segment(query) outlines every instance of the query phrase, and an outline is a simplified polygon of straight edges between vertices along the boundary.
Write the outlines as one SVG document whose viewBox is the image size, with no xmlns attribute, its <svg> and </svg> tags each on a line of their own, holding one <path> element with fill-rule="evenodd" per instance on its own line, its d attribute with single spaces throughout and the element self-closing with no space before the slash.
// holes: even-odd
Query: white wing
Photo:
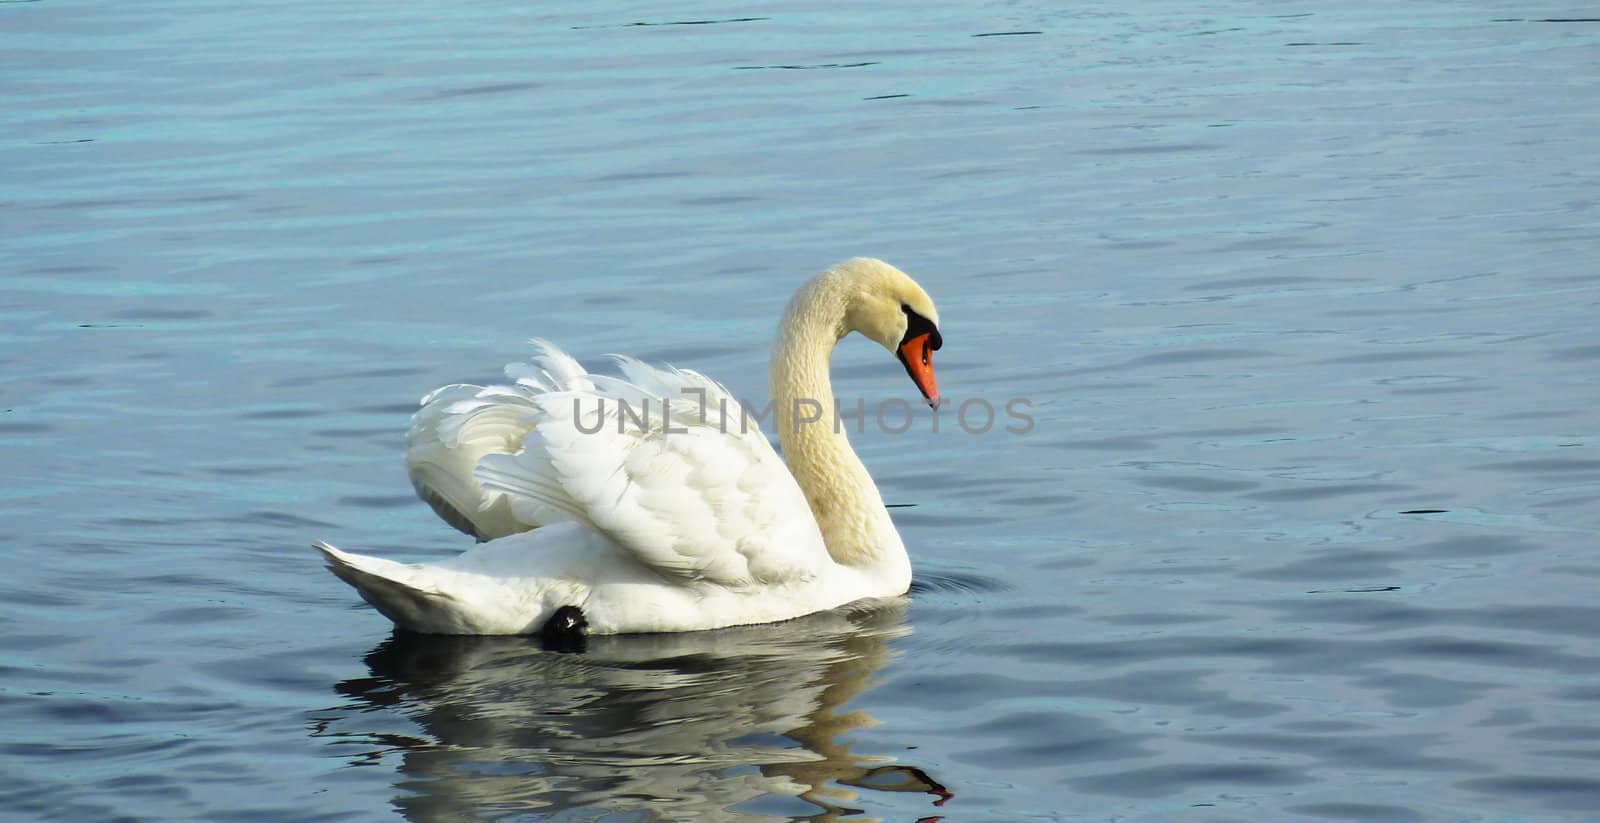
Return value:
<svg viewBox="0 0 1600 823">
<path fill-rule="evenodd" d="M 485 491 L 505 497 L 488 501 L 490 506 L 505 505 L 515 519 L 529 524 L 574 519 L 603 533 L 645 565 L 670 578 L 711 581 L 727 587 L 807 580 L 831 562 L 816 523 L 796 482 L 765 437 L 724 388 L 694 371 L 653 368 L 631 358 L 617 357 L 622 378 L 595 375 L 524 395 L 533 423 L 524 436 L 520 453 L 505 448 L 481 457 L 475 476 Z"/>
<path fill-rule="evenodd" d="M 578 362 L 544 340 L 532 340 L 536 350 L 531 362 L 507 364 L 504 372 L 513 384 L 485 386 L 458 384 L 443 387 L 422 398 L 420 410 L 414 415 L 406 443 L 406 466 L 417 493 L 449 524 L 483 541 L 531 529 L 547 521 L 520 520 L 498 494 L 485 493 L 473 475 L 483 456 L 517 452 L 539 413 L 534 401 L 539 394 L 552 391 L 583 391 L 593 389 L 589 376 Z"/>
</svg>

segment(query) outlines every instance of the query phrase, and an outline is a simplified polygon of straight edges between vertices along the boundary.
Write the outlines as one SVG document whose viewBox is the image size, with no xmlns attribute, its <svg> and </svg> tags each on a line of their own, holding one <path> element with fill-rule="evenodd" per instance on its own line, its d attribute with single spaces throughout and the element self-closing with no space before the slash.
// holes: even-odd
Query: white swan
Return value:
<svg viewBox="0 0 1600 823">
<path fill-rule="evenodd" d="M 575 360 L 541 340 L 532 363 L 507 366 L 513 386 L 448 385 L 425 397 L 408 436 L 407 465 L 418 492 L 448 522 L 486 542 L 441 564 L 407 564 L 344 552 L 317 542 L 331 570 L 400 627 L 424 633 L 569 635 L 685 631 L 785 620 L 863 599 L 901 596 L 912 580 L 909 559 L 872 479 L 832 417 L 835 405 L 828 372 L 832 349 L 847 333 L 858 331 L 896 354 L 931 406 L 939 403 L 931 352 L 942 345 L 934 303 L 914 280 L 886 262 L 861 257 L 835 266 L 805 284 L 788 303 L 770 361 L 770 408 L 789 467 L 778 457 L 749 412 L 721 386 L 694 371 L 655 368 L 619 355 L 620 378 L 589 374 Z"/>
</svg>

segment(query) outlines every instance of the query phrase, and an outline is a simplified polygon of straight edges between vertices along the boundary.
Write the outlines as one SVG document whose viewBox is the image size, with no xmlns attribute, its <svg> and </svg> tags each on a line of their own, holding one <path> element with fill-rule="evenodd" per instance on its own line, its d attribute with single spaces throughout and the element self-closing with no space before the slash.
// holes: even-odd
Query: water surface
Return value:
<svg viewBox="0 0 1600 823">
<path fill-rule="evenodd" d="M 1251 3 L 590 5 L 150 2 L 122 3 L 0 2 L 0 530 L 8 559 L 0 583 L 0 808 L 7 819 L 319 819 L 1580 820 L 1600 806 L 1600 611 L 1597 297 L 1600 24 L 1584 8 L 1556 3 L 1356 3 L 1330 10 Z M 465 542 L 412 497 L 398 455 L 414 399 L 443 382 L 490 379 L 537 333 L 590 360 L 617 350 L 705 370 L 746 398 L 765 399 L 765 348 L 783 301 L 806 275 L 857 253 L 885 257 L 918 276 L 940 302 L 941 386 L 953 402 L 1025 400 L 1032 429 L 968 434 L 950 422 L 854 435 L 913 552 L 919 582 L 904 604 L 682 638 L 610 638 L 583 656 L 547 655 L 516 639 L 402 639 L 315 562 L 313 538 L 409 560 L 449 556 Z M 914 398 L 896 362 L 856 339 L 834 359 L 841 397 Z"/>
</svg>

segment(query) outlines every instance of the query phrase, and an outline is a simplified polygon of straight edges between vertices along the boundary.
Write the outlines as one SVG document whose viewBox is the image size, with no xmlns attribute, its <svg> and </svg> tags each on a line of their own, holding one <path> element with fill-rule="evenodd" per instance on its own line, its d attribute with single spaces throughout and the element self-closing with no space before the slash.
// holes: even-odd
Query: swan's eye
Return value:
<svg viewBox="0 0 1600 823">
<path fill-rule="evenodd" d="M 931 334 L 929 346 L 933 350 L 939 350 L 942 345 L 942 337 L 937 328 L 932 322 L 903 303 L 902 308 L 907 318 L 907 329 L 901 344 L 923 334 Z"/>
</svg>

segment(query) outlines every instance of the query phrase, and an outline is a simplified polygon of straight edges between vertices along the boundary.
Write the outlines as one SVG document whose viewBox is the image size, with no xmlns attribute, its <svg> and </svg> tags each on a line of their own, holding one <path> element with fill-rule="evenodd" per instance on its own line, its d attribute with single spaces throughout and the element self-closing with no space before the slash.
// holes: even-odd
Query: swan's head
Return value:
<svg viewBox="0 0 1600 823">
<path fill-rule="evenodd" d="M 912 278 L 893 266 L 877 259 L 857 258 L 836 266 L 832 271 L 845 278 L 849 284 L 844 332 L 857 331 L 882 345 L 897 356 L 913 381 L 932 407 L 937 408 L 940 401 L 931 353 L 942 346 L 937 310 L 931 298 Z"/>
</svg>

